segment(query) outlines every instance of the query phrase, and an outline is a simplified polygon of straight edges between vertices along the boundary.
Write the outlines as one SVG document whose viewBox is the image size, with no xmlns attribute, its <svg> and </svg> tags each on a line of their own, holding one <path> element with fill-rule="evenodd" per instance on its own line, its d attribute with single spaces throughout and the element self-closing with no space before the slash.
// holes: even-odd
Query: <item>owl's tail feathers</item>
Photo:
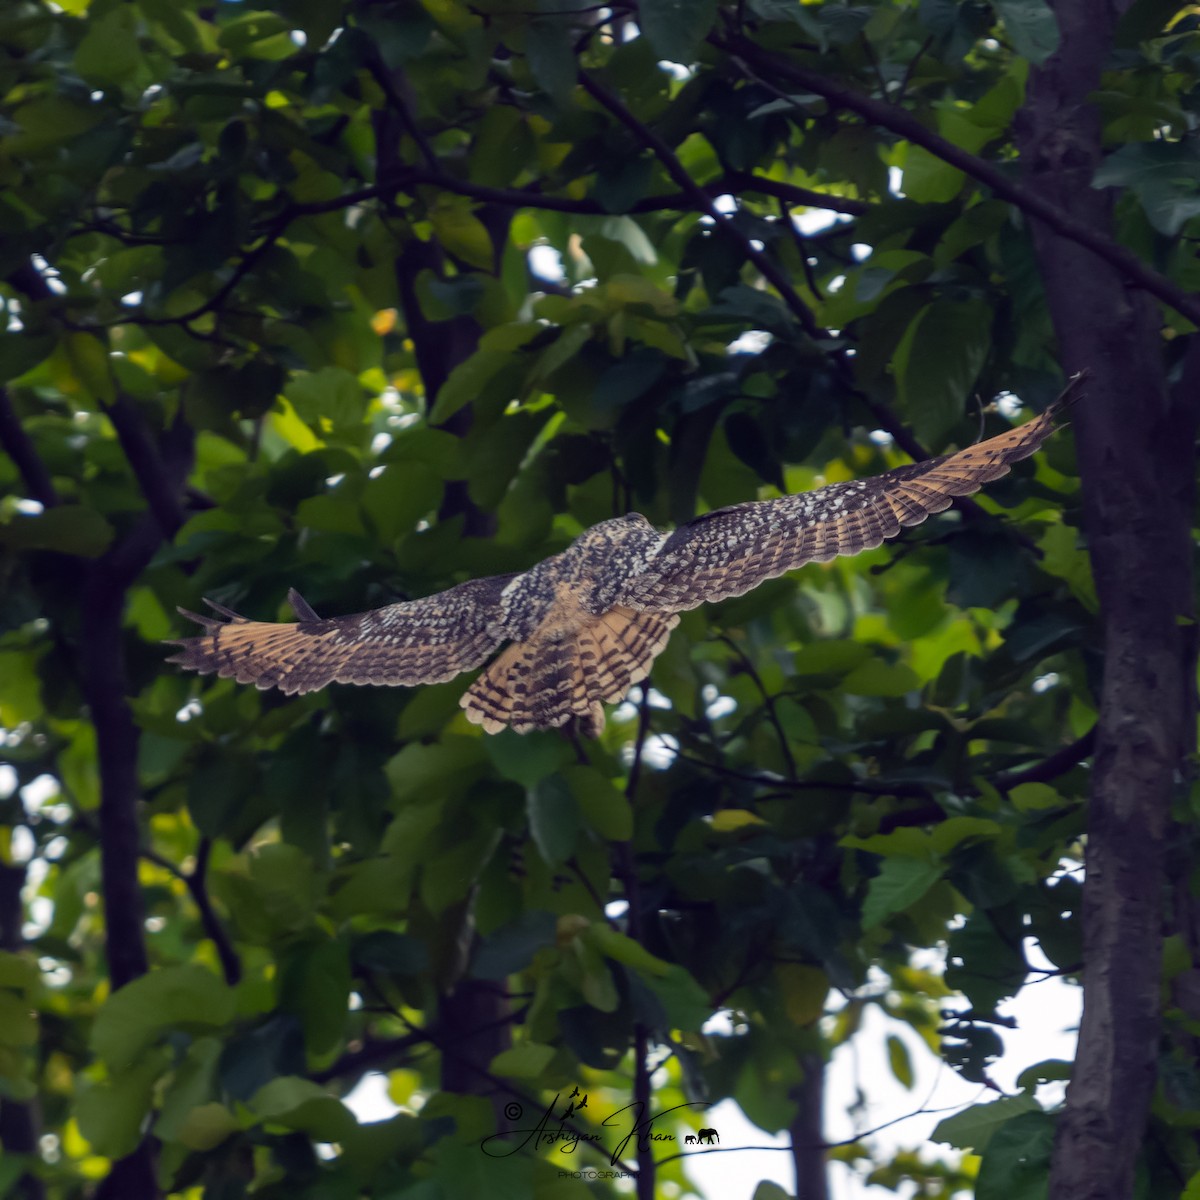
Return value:
<svg viewBox="0 0 1200 1200">
<path fill-rule="evenodd" d="M 518 733 L 564 726 L 571 718 L 578 718 L 580 731 L 586 736 L 598 737 L 605 727 L 604 704 L 619 702 L 633 685 L 648 677 L 654 657 L 662 650 L 679 619 L 677 615 L 643 612 L 617 606 L 564 639 L 537 638 L 508 647 L 479 677 L 460 700 L 468 719 L 492 734 L 509 725 Z"/>
</svg>

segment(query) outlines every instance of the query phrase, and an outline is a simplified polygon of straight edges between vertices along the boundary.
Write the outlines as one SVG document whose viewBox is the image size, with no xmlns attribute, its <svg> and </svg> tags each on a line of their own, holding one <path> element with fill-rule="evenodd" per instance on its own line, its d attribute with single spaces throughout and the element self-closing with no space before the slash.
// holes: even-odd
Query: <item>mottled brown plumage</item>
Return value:
<svg viewBox="0 0 1200 1200">
<path fill-rule="evenodd" d="M 184 648 L 170 660 L 191 669 L 296 694 L 334 683 L 408 685 L 446 681 L 483 663 L 506 642 L 510 643 L 470 686 L 460 701 L 468 719 L 493 733 L 509 725 L 518 732 L 562 726 L 575 717 L 583 733 L 596 737 L 604 728 L 604 705 L 616 702 L 647 675 L 683 611 L 744 592 L 802 565 L 870 549 L 1010 471 L 1012 464 L 1033 454 L 1053 431 L 1062 400 L 1026 424 L 957 453 L 889 470 L 880 475 L 773 500 L 749 502 L 709 512 L 664 536 L 638 513 L 604 522 L 589 529 L 566 550 L 519 574 L 474 580 L 429 597 L 346 617 L 322 619 L 293 590 L 289 595 L 299 622 L 285 625 L 254 622 L 209 601 L 223 620 L 180 611 L 206 629 L 203 635 L 174 642 Z"/>
</svg>

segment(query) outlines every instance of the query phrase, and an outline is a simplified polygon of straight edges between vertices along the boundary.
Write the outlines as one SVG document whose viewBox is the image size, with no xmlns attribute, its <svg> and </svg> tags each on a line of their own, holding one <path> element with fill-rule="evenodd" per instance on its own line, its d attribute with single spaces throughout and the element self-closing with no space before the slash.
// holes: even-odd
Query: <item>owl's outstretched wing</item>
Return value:
<svg viewBox="0 0 1200 1200">
<path fill-rule="evenodd" d="M 179 610 L 206 630 L 202 636 L 174 640 L 183 649 L 168 660 L 204 674 L 212 673 L 260 688 L 277 687 L 287 695 L 315 691 L 332 682 L 387 685 L 408 685 L 443 682 L 483 663 L 505 638 L 501 597 L 513 575 L 475 579 L 429 597 L 391 605 L 351 616 L 323 619 L 293 590 L 288 595 L 300 621 L 284 624 L 251 621 L 212 601 L 206 601 L 224 620 Z"/>
<path fill-rule="evenodd" d="M 677 612 L 745 593 L 761 583 L 810 562 L 821 562 L 869 549 L 950 506 L 956 497 L 967 496 L 1008 472 L 1013 464 L 1032 455 L 1055 429 L 1054 420 L 1067 400 L 1067 395 L 1033 420 L 957 453 L 895 468 L 873 477 L 833 484 L 808 492 L 765 501 L 743 503 L 708 513 L 678 528 L 650 560 L 644 571 L 631 578 L 619 601 L 640 610 Z"/>
</svg>

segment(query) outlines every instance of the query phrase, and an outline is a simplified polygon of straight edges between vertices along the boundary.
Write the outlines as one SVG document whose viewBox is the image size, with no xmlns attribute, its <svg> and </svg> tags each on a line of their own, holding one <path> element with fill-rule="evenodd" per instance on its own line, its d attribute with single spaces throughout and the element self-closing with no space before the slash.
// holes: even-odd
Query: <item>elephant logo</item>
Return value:
<svg viewBox="0 0 1200 1200">
<path fill-rule="evenodd" d="M 696 1135 L 692 1134 L 685 1135 L 685 1144 L 697 1144 L 697 1139 Z"/>
<path fill-rule="evenodd" d="M 698 1131 L 697 1137 L 701 1143 L 711 1145 L 715 1140 L 719 1145 L 719 1136 L 718 1131 L 714 1128 L 705 1128 Z"/>
</svg>

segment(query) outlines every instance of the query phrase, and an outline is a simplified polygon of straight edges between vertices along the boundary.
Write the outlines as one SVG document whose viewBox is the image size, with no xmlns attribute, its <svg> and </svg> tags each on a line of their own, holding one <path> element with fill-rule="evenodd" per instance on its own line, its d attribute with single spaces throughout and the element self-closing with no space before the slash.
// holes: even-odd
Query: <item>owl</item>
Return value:
<svg viewBox="0 0 1200 1200">
<path fill-rule="evenodd" d="M 337 683 L 410 686 L 447 681 L 492 659 L 459 700 L 467 718 L 492 734 L 508 726 L 520 733 L 563 726 L 574 719 L 579 732 L 595 738 L 604 730 L 604 705 L 617 703 L 647 675 L 683 611 L 738 595 L 800 566 L 872 548 L 1006 474 L 1014 463 L 1034 454 L 1053 431 L 1066 396 L 1038 417 L 993 438 L 952 454 L 794 495 L 719 508 L 664 534 L 637 512 L 602 522 L 587 530 L 565 550 L 521 573 L 471 580 L 434 595 L 344 617 L 322 618 L 292 589 L 288 595 L 298 620 L 288 625 L 253 621 L 209 600 L 216 618 L 179 611 L 204 629 L 204 634 L 171 642 L 183 648 L 169 660 L 190 669 L 296 695 Z"/>
</svg>

